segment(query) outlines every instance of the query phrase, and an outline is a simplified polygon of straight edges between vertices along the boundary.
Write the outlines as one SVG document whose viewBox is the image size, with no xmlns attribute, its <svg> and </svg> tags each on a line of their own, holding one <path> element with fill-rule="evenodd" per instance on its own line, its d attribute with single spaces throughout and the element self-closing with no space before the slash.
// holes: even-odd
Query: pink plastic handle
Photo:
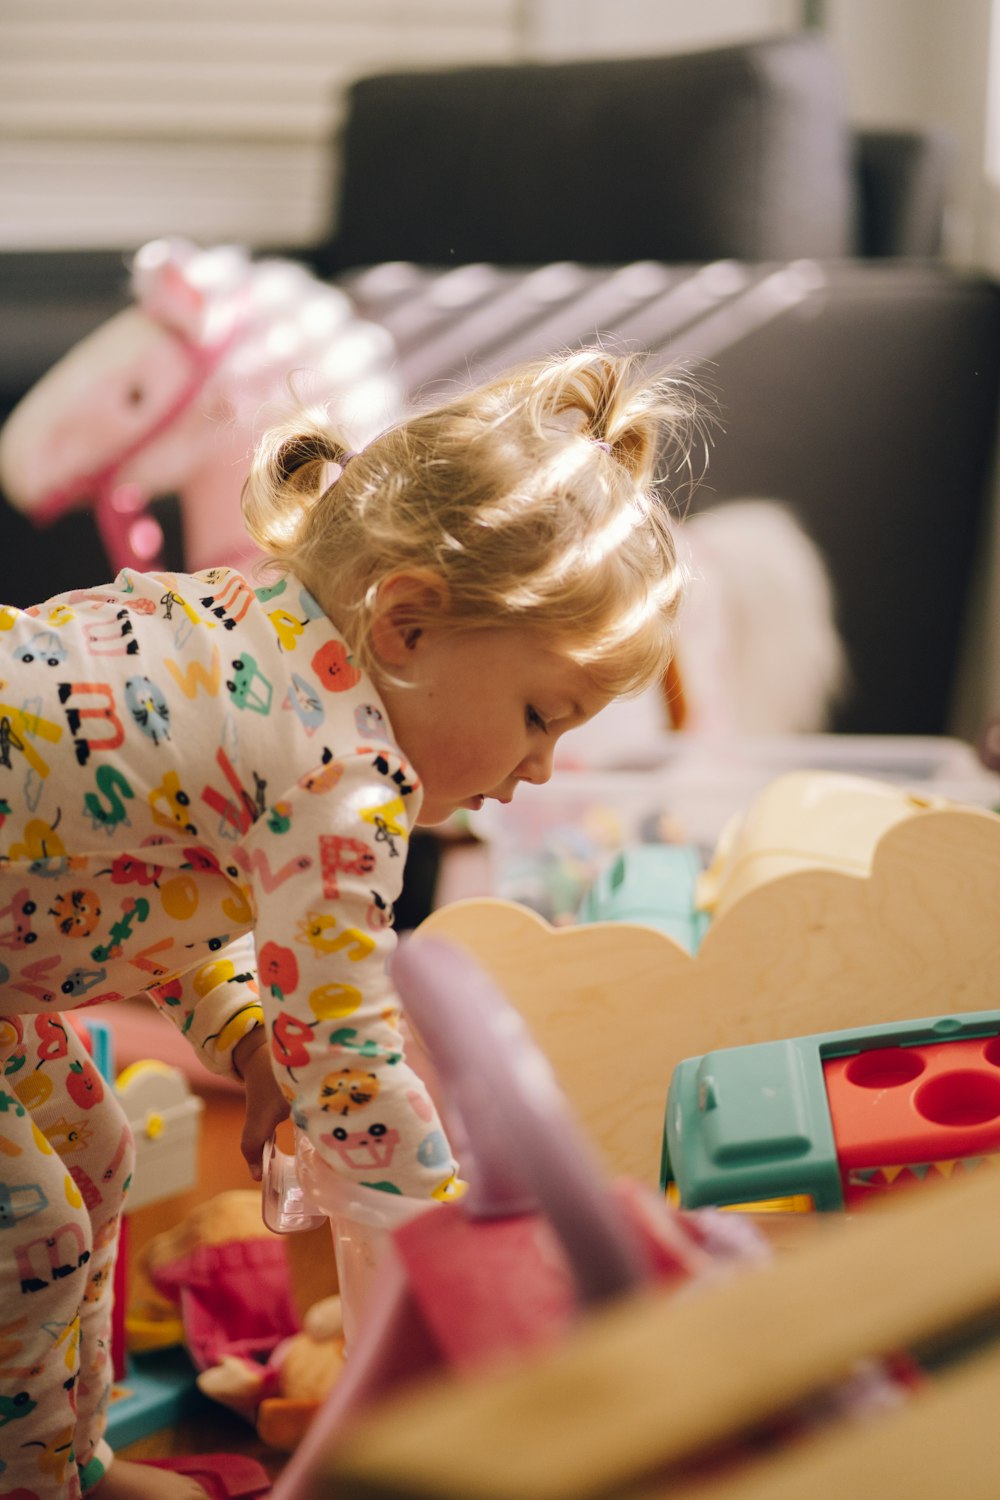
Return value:
<svg viewBox="0 0 1000 1500">
<path fill-rule="evenodd" d="M 547 1060 L 530 1036 L 524 1022 L 483 969 L 463 948 L 431 936 L 402 941 L 390 964 L 391 977 L 436 1069 L 449 1109 L 456 1111 L 472 1152 L 470 1190 L 462 1206 L 476 1216 L 510 1214 L 535 1202 L 551 1222 L 573 1267 L 581 1300 L 589 1304 L 625 1293 L 651 1279 L 645 1255 L 620 1219 L 591 1146 L 572 1115 Z"/>
</svg>

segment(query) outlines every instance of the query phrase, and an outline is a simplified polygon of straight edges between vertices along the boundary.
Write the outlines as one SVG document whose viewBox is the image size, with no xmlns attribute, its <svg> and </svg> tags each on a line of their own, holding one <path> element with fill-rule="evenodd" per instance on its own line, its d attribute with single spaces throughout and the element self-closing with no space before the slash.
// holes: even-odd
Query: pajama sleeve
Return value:
<svg viewBox="0 0 1000 1500">
<path fill-rule="evenodd" d="M 263 1010 L 260 1002 L 255 947 L 252 933 L 248 933 L 234 940 L 215 954 L 170 981 L 149 988 L 146 992 L 158 1009 L 172 1021 L 191 1044 L 206 1067 L 216 1075 L 239 1077 L 232 1060 L 235 1047 L 247 1033 L 264 1022 Z"/>
<path fill-rule="evenodd" d="M 237 856 L 248 873 L 257 910 L 257 950 L 261 993 L 276 1075 L 291 1103 L 293 1120 L 332 1168 L 355 1183 L 416 1197 L 448 1197 L 454 1189 L 456 1163 L 425 1084 L 404 1058 L 398 998 L 385 970 L 396 940 L 391 928 L 392 904 L 400 892 L 408 843 L 412 774 L 396 750 L 360 750 L 334 762 L 320 780 L 297 785 L 253 824 Z"/>
</svg>

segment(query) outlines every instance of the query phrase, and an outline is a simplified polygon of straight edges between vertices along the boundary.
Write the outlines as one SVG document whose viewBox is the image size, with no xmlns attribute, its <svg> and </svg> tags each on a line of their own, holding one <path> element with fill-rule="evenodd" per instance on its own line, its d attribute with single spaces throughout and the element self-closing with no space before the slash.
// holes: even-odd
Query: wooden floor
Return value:
<svg viewBox="0 0 1000 1500">
<path fill-rule="evenodd" d="M 258 1460 L 273 1482 L 277 1478 L 288 1459 L 288 1455 L 280 1453 L 260 1442 L 252 1428 L 243 1420 L 220 1406 L 214 1406 L 202 1417 L 189 1419 L 175 1428 L 152 1434 L 118 1450 L 120 1457 L 134 1459 L 150 1459 L 216 1452 L 237 1453 Z"/>
</svg>

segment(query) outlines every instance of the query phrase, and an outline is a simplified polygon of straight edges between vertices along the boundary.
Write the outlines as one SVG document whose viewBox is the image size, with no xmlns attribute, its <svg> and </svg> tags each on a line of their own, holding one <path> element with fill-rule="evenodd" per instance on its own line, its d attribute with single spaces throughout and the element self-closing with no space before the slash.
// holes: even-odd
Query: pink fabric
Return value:
<svg viewBox="0 0 1000 1500">
<path fill-rule="evenodd" d="M 392 1240 L 408 1285 L 408 1291 L 436 1350 L 434 1363 L 470 1371 L 518 1351 L 560 1343 L 580 1315 L 579 1295 L 572 1268 L 552 1224 L 539 1212 L 489 1219 L 472 1219 L 459 1202 L 417 1217 L 396 1231 Z M 709 1263 L 698 1228 L 689 1216 L 673 1215 L 636 1184 L 623 1179 L 611 1186 L 617 1209 L 640 1245 L 652 1279 L 661 1282 L 680 1282 L 703 1274 Z"/>
<path fill-rule="evenodd" d="M 267 1494 L 271 1487 L 266 1470 L 255 1460 L 243 1455 L 224 1453 L 211 1453 L 194 1456 L 135 1460 L 144 1465 L 187 1475 L 201 1486 L 213 1500 L 249 1500 L 253 1497 Z"/>
<path fill-rule="evenodd" d="M 158 1291 L 180 1305 L 186 1347 L 194 1365 L 201 1371 L 213 1367 L 229 1355 L 263 1363 L 280 1342 L 301 1328 L 292 1297 L 290 1269 L 284 1239 L 258 1238 L 200 1247 L 189 1255 L 160 1267 L 150 1276 Z"/>
</svg>

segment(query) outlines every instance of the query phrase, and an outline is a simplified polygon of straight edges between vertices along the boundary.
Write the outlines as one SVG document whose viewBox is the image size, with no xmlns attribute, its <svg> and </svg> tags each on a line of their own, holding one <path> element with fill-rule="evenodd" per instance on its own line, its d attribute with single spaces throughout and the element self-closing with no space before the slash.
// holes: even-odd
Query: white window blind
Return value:
<svg viewBox="0 0 1000 1500">
<path fill-rule="evenodd" d="M 336 189 L 336 138 L 347 84 L 363 74 L 400 68 L 509 60 L 522 54 L 524 0 L 84 0 L 0 0 L 0 248 L 130 248 L 167 233 L 210 243 L 232 240 L 259 245 L 303 245 L 328 235 Z"/>
</svg>

